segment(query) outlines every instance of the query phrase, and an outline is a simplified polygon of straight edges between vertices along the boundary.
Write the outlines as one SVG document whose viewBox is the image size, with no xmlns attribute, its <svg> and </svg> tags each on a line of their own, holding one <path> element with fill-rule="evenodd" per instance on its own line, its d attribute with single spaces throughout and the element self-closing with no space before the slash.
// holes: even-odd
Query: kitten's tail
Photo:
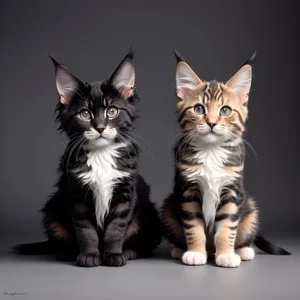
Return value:
<svg viewBox="0 0 300 300">
<path fill-rule="evenodd" d="M 13 250 L 15 254 L 34 255 L 42 255 L 42 254 L 46 255 L 53 254 L 55 253 L 55 249 L 54 244 L 50 241 L 48 240 L 46 241 L 34 243 L 30 243 L 17 245 L 13 247 Z"/>
<path fill-rule="evenodd" d="M 255 239 L 254 243 L 256 247 L 257 247 L 267 253 L 275 255 L 291 255 L 291 253 L 280 247 L 270 242 L 260 235 L 258 235 Z"/>
</svg>

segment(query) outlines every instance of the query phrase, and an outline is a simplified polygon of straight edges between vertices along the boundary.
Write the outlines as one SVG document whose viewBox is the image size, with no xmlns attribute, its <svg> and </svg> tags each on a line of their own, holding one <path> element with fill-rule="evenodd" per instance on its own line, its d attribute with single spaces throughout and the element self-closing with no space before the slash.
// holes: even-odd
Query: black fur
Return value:
<svg viewBox="0 0 300 300">
<path fill-rule="evenodd" d="M 177 63 L 183 61 L 184 62 L 185 61 L 181 54 L 179 53 L 177 49 L 176 50 L 175 48 L 174 53 Z"/>
<path fill-rule="evenodd" d="M 248 65 L 247 64 L 252 66 L 253 67 L 255 62 L 257 51 L 255 51 L 251 57 L 244 63 L 244 65 Z"/>
<path fill-rule="evenodd" d="M 255 238 L 254 242 L 255 246 L 264 251 L 267 253 L 275 255 L 291 255 L 291 253 L 280 247 L 268 241 L 263 237 L 260 235 L 259 235 Z"/>
<path fill-rule="evenodd" d="M 51 57 L 55 67 L 57 85 L 60 96 L 60 101 L 57 106 L 57 120 L 60 125 L 59 129 L 66 133 L 69 139 L 69 143 L 61 159 L 59 167 L 60 177 L 57 184 L 57 190 L 49 199 L 42 210 L 44 216 L 43 225 L 49 241 L 33 244 L 20 245 L 15 248 L 19 253 L 28 254 L 45 254 L 54 253 L 59 258 L 71 260 L 76 258 L 77 265 L 86 267 L 99 265 L 101 263 L 112 266 L 120 266 L 125 264 L 128 258 L 150 256 L 161 241 L 161 224 L 156 208 L 150 200 L 150 187 L 138 173 L 137 167 L 139 148 L 130 132 L 137 116 L 136 105 L 138 98 L 137 94 L 126 87 L 117 88 L 116 78 L 120 72 L 131 75 L 131 69 L 126 73 L 125 64 L 133 68 L 133 52 L 129 52 L 109 79 L 103 82 L 89 83 L 84 83 L 74 75 L 64 66 Z M 119 145 L 126 144 L 118 149 L 118 155 L 115 159 L 115 165 L 111 165 L 112 169 L 125 172 L 129 175 L 122 178 L 113 187 L 109 211 L 105 217 L 102 228 L 95 216 L 95 198 L 94 193 L 90 185 L 83 182 L 80 176 L 92 169 L 87 163 L 89 153 L 97 147 L 106 147 L 106 138 L 103 133 L 108 127 L 116 129 L 117 135 L 109 138 L 108 145 Z M 115 119 L 109 119 L 106 113 L 108 107 L 112 106 L 118 109 L 119 113 Z M 84 137 L 84 133 L 90 130 L 100 133 L 100 137 L 92 141 Z M 88 110 L 91 118 L 88 122 L 80 118 L 81 110 Z M 73 89 L 65 88 L 69 86 Z"/>
</svg>

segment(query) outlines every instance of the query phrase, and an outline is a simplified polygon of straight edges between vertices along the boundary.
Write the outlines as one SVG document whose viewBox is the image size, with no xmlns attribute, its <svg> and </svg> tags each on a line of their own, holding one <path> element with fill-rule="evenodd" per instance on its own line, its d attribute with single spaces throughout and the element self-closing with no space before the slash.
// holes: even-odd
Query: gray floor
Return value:
<svg viewBox="0 0 300 300">
<path fill-rule="evenodd" d="M 169 257 L 169 246 L 164 244 L 158 250 L 157 257 L 151 259 L 130 261 L 125 267 L 117 268 L 100 267 L 87 269 L 76 267 L 70 264 L 56 262 L 47 257 L 26 257 L 9 254 L 8 247 L 17 241 L 12 240 L 1 244 L 0 269 L 0 299 L 10 299 L 10 293 L 17 293 L 12 297 L 19 299 L 84 299 L 115 300 L 136 299 L 140 300 L 167 299 L 256 299 L 300 299 L 300 242 L 286 239 L 276 240 L 284 247 L 293 252 L 293 256 L 274 256 L 262 254 L 258 254 L 253 262 L 244 262 L 238 269 L 226 269 L 215 267 L 213 263 L 200 267 L 191 267 L 182 265 Z"/>
</svg>

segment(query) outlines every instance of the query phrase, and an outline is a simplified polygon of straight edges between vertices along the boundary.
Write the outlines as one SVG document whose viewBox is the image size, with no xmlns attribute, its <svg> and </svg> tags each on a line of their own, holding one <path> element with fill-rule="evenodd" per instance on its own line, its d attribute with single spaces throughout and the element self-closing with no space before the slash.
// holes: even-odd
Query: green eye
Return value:
<svg viewBox="0 0 300 300">
<path fill-rule="evenodd" d="M 79 113 L 80 118 L 85 121 L 87 121 L 91 120 L 91 112 L 90 114 L 89 110 L 85 109 L 83 110 Z"/>
<path fill-rule="evenodd" d="M 220 116 L 225 117 L 227 117 L 231 114 L 232 110 L 229 106 L 225 106 L 221 108 L 220 111 Z"/>
<path fill-rule="evenodd" d="M 106 114 L 109 119 L 113 119 L 117 117 L 119 113 L 119 109 L 116 107 L 112 106 L 108 108 L 107 109 Z"/>
<path fill-rule="evenodd" d="M 203 105 L 196 105 L 194 108 L 195 113 L 198 115 L 203 115 L 205 113 L 205 109 Z"/>
</svg>

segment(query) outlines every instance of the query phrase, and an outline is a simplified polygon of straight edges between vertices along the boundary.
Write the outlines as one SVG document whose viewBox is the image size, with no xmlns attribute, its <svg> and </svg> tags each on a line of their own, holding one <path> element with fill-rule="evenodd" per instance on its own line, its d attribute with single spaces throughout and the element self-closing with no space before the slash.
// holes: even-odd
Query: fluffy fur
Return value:
<svg viewBox="0 0 300 300">
<path fill-rule="evenodd" d="M 214 81 L 202 81 L 176 51 L 177 64 L 176 83 L 178 100 L 177 107 L 178 120 L 181 127 L 182 136 L 175 148 L 175 176 L 173 193 L 164 201 L 162 213 L 167 237 L 175 247 L 172 252 L 172 256 L 181 260 L 186 265 L 202 265 L 206 263 L 208 256 L 215 255 L 216 265 L 224 267 L 236 267 L 240 265 L 241 260 L 250 260 L 254 258 L 253 243 L 264 251 L 274 254 L 290 254 L 286 251 L 274 245 L 267 241 L 258 234 L 259 214 L 256 201 L 245 192 L 243 184 L 243 176 L 245 149 L 243 141 L 243 135 L 248 114 L 248 100 L 252 76 L 252 66 L 255 55 L 250 59 L 225 83 Z"/>
<path fill-rule="evenodd" d="M 91 149 L 87 154 L 87 158 L 86 165 L 91 168 L 86 172 L 82 173 L 77 177 L 81 179 L 84 184 L 88 185 L 93 191 L 94 196 L 95 200 L 95 212 L 97 223 L 102 229 L 103 227 L 105 217 L 109 211 L 110 203 L 112 197 L 112 193 L 114 186 L 120 182 L 122 178 L 127 178 L 130 174 L 129 172 L 118 170 L 116 164 L 116 158 L 120 158 L 120 154 L 117 150 L 121 148 L 126 148 L 128 145 L 125 143 L 119 143 L 117 144 L 108 145 L 102 149 Z"/>
<path fill-rule="evenodd" d="M 209 147 L 211 146 L 205 144 L 201 145 L 201 142 L 196 139 L 191 142 L 196 153 L 191 158 L 195 163 L 204 165 L 199 174 L 198 170 L 191 172 L 184 172 L 184 176 L 190 181 L 197 182 L 201 185 L 201 189 L 203 194 L 203 201 L 202 210 L 204 219 L 206 225 L 212 227 L 214 224 L 216 209 L 220 203 L 220 193 L 223 187 L 229 185 L 235 181 L 236 174 L 229 174 L 222 167 L 223 162 L 228 160 L 230 153 L 231 152 L 221 146 Z"/>
<path fill-rule="evenodd" d="M 133 61 L 133 54 L 131 51 L 122 61 L 110 78 L 104 82 L 84 83 L 63 65 L 52 58 L 55 68 L 57 90 L 59 94 L 58 113 L 57 120 L 60 124 L 60 129 L 66 133 L 69 139 L 69 143 L 61 160 L 59 169 L 60 175 L 57 185 L 57 191 L 51 197 L 42 210 L 44 215 L 43 224 L 49 240 L 41 243 L 22 245 L 16 248 L 21 253 L 54 252 L 59 259 L 76 260 L 77 265 L 87 267 L 97 266 L 102 263 L 109 266 L 120 266 L 125 265 L 128 259 L 145 256 L 150 256 L 161 240 L 161 225 L 157 211 L 150 199 L 150 188 L 138 173 L 137 164 L 139 150 L 134 138 L 131 134 L 132 127 L 137 116 L 136 105 L 138 98 L 134 89 L 135 83 L 135 71 Z"/>
</svg>

